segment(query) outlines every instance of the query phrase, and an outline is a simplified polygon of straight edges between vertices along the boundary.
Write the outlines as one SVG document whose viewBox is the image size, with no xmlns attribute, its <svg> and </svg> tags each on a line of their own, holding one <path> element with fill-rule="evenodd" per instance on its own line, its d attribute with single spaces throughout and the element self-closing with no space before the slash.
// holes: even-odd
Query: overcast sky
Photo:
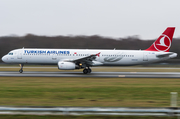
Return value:
<svg viewBox="0 0 180 119">
<path fill-rule="evenodd" d="M 173 26 L 177 28 L 173 37 L 180 37 L 180 0 L 0 0 L 0 36 L 6 36 L 14 34 L 19 36 L 23 36 L 29 33 L 39 35 L 53 36 L 62 35 L 98 35 L 111 37 L 115 38 L 126 37 L 135 35 L 139 35 L 141 39 L 153 39 L 158 37 L 168 26 Z"/>
</svg>

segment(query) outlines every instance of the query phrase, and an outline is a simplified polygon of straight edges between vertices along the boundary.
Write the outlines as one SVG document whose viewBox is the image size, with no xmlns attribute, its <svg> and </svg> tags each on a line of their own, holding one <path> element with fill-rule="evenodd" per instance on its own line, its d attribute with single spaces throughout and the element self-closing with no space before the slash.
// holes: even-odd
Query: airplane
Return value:
<svg viewBox="0 0 180 119">
<path fill-rule="evenodd" d="M 91 49 L 40 49 L 28 48 L 16 49 L 11 51 L 6 55 L 2 57 L 2 61 L 6 63 L 19 64 L 20 64 L 20 68 L 19 72 L 22 73 L 24 64 L 52 64 L 57 65 L 58 69 L 61 70 L 67 70 L 84 69 L 83 72 L 85 74 L 91 73 L 91 71 L 92 71 L 90 67 L 97 66 L 125 66 L 136 65 L 152 63 L 165 60 L 176 57 L 178 53 L 170 52 L 169 52 L 171 45 L 172 40 L 175 29 L 175 27 L 167 27 L 167 28 L 159 37 L 148 49 L 144 50 L 119 50 L 113 49 L 115 50 Z"/>
</svg>

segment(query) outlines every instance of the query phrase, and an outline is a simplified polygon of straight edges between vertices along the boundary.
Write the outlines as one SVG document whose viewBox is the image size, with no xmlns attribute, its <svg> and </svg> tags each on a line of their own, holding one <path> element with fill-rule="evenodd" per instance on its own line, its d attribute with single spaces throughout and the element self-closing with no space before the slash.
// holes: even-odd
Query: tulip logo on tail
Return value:
<svg viewBox="0 0 180 119">
<path fill-rule="evenodd" d="M 162 34 L 156 42 L 154 42 L 154 46 L 156 50 L 161 51 L 166 51 L 170 48 L 171 44 L 171 39 L 166 35 Z"/>
</svg>

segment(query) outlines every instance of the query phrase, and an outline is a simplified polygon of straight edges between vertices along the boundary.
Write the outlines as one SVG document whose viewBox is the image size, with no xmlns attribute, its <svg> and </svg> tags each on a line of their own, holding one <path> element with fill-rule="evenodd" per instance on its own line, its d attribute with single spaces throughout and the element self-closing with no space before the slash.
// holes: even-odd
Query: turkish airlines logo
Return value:
<svg viewBox="0 0 180 119">
<path fill-rule="evenodd" d="M 171 44 L 171 39 L 166 35 L 162 34 L 159 38 L 154 44 L 155 49 L 159 51 L 166 51 L 170 48 Z"/>
</svg>

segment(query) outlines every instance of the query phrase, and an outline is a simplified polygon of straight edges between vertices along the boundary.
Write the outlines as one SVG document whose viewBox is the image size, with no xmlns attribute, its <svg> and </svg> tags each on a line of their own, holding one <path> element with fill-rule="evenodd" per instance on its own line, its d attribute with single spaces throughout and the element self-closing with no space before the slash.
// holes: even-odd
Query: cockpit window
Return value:
<svg viewBox="0 0 180 119">
<path fill-rule="evenodd" d="M 13 55 L 13 53 L 9 53 L 9 55 Z"/>
</svg>

